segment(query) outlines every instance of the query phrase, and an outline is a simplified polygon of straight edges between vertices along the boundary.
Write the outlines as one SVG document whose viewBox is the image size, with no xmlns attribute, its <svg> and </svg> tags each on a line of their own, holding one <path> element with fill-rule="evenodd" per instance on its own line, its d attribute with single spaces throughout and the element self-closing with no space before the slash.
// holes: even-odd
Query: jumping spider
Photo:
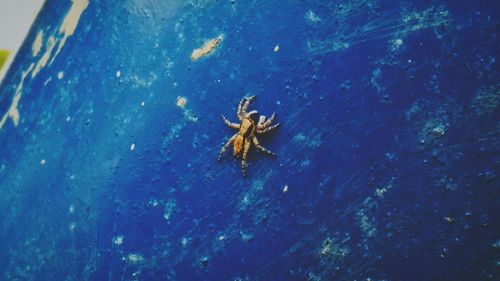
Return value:
<svg viewBox="0 0 500 281">
<path fill-rule="evenodd" d="M 227 148 L 233 143 L 233 156 L 240 157 L 242 158 L 242 170 L 243 176 L 246 176 L 246 158 L 252 142 L 258 150 L 269 155 L 275 156 L 275 154 L 261 146 L 258 141 L 256 135 L 261 135 L 270 132 L 279 126 L 279 123 L 272 126 L 270 126 L 275 117 L 274 112 L 270 118 L 266 120 L 265 116 L 260 115 L 258 122 L 257 121 L 258 112 L 255 109 L 247 113 L 248 106 L 255 96 L 252 96 L 247 98 L 245 97 L 240 101 L 237 112 L 237 116 L 241 123 L 240 124 L 232 123 L 222 115 L 221 116 L 226 125 L 231 128 L 238 130 L 238 133 L 234 134 L 221 149 L 220 151 L 218 160 L 221 160 L 222 157 Z"/>
</svg>

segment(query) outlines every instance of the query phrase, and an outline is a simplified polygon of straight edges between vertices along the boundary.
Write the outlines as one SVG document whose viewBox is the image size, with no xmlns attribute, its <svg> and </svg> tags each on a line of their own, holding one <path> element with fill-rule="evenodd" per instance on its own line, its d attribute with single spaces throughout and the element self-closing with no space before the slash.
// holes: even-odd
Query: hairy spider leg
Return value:
<svg viewBox="0 0 500 281">
<path fill-rule="evenodd" d="M 261 130 L 257 130 L 257 133 L 262 134 L 267 133 L 273 130 L 279 126 L 280 124 L 278 123 L 274 125 Z"/>
<path fill-rule="evenodd" d="M 245 96 L 240 102 L 237 110 L 237 115 L 239 120 L 242 121 L 244 117 L 244 115 L 242 113 L 242 108 L 243 104 L 246 100 Z"/>
<path fill-rule="evenodd" d="M 250 148 L 251 144 L 251 143 L 247 141 L 244 145 L 244 150 L 242 158 L 242 172 L 244 177 L 246 177 L 246 169 L 247 165 L 246 160 L 247 154 Z"/>
<path fill-rule="evenodd" d="M 224 115 L 221 115 L 222 118 L 227 126 L 234 129 L 239 129 L 239 125 L 235 123 L 230 122 Z"/>
<path fill-rule="evenodd" d="M 254 144 L 257 149 L 258 150 L 262 152 L 272 156 L 276 156 L 275 153 L 272 152 L 268 150 L 259 144 L 258 139 L 254 136 L 253 135 L 252 140 Z"/>
<path fill-rule="evenodd" d="M 220 161 L 223 155 L 227 149 L 236 138 L 238 135 L 238 133 L 237 133 L 233 135 L 221 149 L 219 153 L 218 161 Z"/>
<path fill-rule="evenodd" d="M 247 110 L 249 106 L 251 101 L 255 98 L 255 96 L 251 96 L 247 98 L 242 107 L 242 111 L 241 113 L 243 117 L 246 117 L 247 113 Z"/>
<path fill-rule="evenodd" d="M 270 126 L 275 117 L 275 113 L 273 113 L 271 117 L 260 126 L 259 127 L 258 129 L 262 129 L 261 130 L 266 128 Z"/>
</svg>

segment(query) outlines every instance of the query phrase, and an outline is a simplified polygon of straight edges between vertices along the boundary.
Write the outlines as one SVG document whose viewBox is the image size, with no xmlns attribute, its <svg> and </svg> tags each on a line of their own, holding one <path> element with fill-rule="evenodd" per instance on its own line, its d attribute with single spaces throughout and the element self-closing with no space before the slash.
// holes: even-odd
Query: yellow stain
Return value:
<svg viewBox="0 0 500 281">
<path fill-rule="evenodd" d="M 1 70 L 3 66 L 6 62 L 8 57 L 9 57 L 10 53 L 8 50 L 0 50 L 0 70 Z"/>
</svg>

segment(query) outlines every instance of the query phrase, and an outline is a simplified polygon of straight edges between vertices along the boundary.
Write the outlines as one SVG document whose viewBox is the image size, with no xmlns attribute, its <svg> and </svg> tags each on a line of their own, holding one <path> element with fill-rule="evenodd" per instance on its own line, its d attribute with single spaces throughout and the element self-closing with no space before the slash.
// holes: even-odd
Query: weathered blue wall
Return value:
<svg viewBox="0 0 500 281">
<path fill-rule="evenodd" d="M 498 46 L 499 6 L 493 1 L 360 1 L 165 1 L 143 0 L 109 1 L 47 1 L 0 89 L 0 261 L 1 280 L 495 280 L 499 273 L 498 109 L 499 97 Z M 216 161 L 220 146 L 234 132 L 223 124 L 220 113 L 236 121 L 236 107 L 243 95 L 258 95 L 251 107 L 268 116 L 274 111 L 282 127 L 259 142 L 279 155 L 274 159 L 251 150 L 247 179 L 241 176 L 240 163 L 228 153 L 223 162 Z M 193 62 L 191 52 L 218 35 L 224 38 L 211 54 Z"/>
</svg>

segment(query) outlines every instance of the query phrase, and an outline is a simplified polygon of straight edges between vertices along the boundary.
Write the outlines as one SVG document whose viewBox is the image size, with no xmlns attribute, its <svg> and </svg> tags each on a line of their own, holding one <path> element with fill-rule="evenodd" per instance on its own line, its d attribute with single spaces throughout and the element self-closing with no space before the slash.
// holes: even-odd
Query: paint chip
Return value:
<svg viewBox="0 0 500 281">
<path fill-rule="evenodd" d="M 181 108 L 185 108 L 185 107 L 187 103 L 187 99 L 185 97 L 179 96 L 177 98 L 176 105 Z"/>
<path fill-rule="evenodd" d="M 277 44 L 274 48 L 274 52 L 278 52 L 280 50 L 280 46 L 278 45 Z"/>
<path fill-rule="evenodd" d="M 39 31 L 32 46 L 32 53 L 33 57 L 36 57 L 39 53 L 41 49 L 43 42 L 43 31 Z"/>
<path fill-rule="evenodd" d="M 203 46 L 192 51 L 191 58 L 194 62 L 195 61 L 204 56 L 211 54 L 220 43 L 223 39 L 223 38 L 222 34 L 217 37 L 209 40 L 205 42 Z"/>
</svg>

